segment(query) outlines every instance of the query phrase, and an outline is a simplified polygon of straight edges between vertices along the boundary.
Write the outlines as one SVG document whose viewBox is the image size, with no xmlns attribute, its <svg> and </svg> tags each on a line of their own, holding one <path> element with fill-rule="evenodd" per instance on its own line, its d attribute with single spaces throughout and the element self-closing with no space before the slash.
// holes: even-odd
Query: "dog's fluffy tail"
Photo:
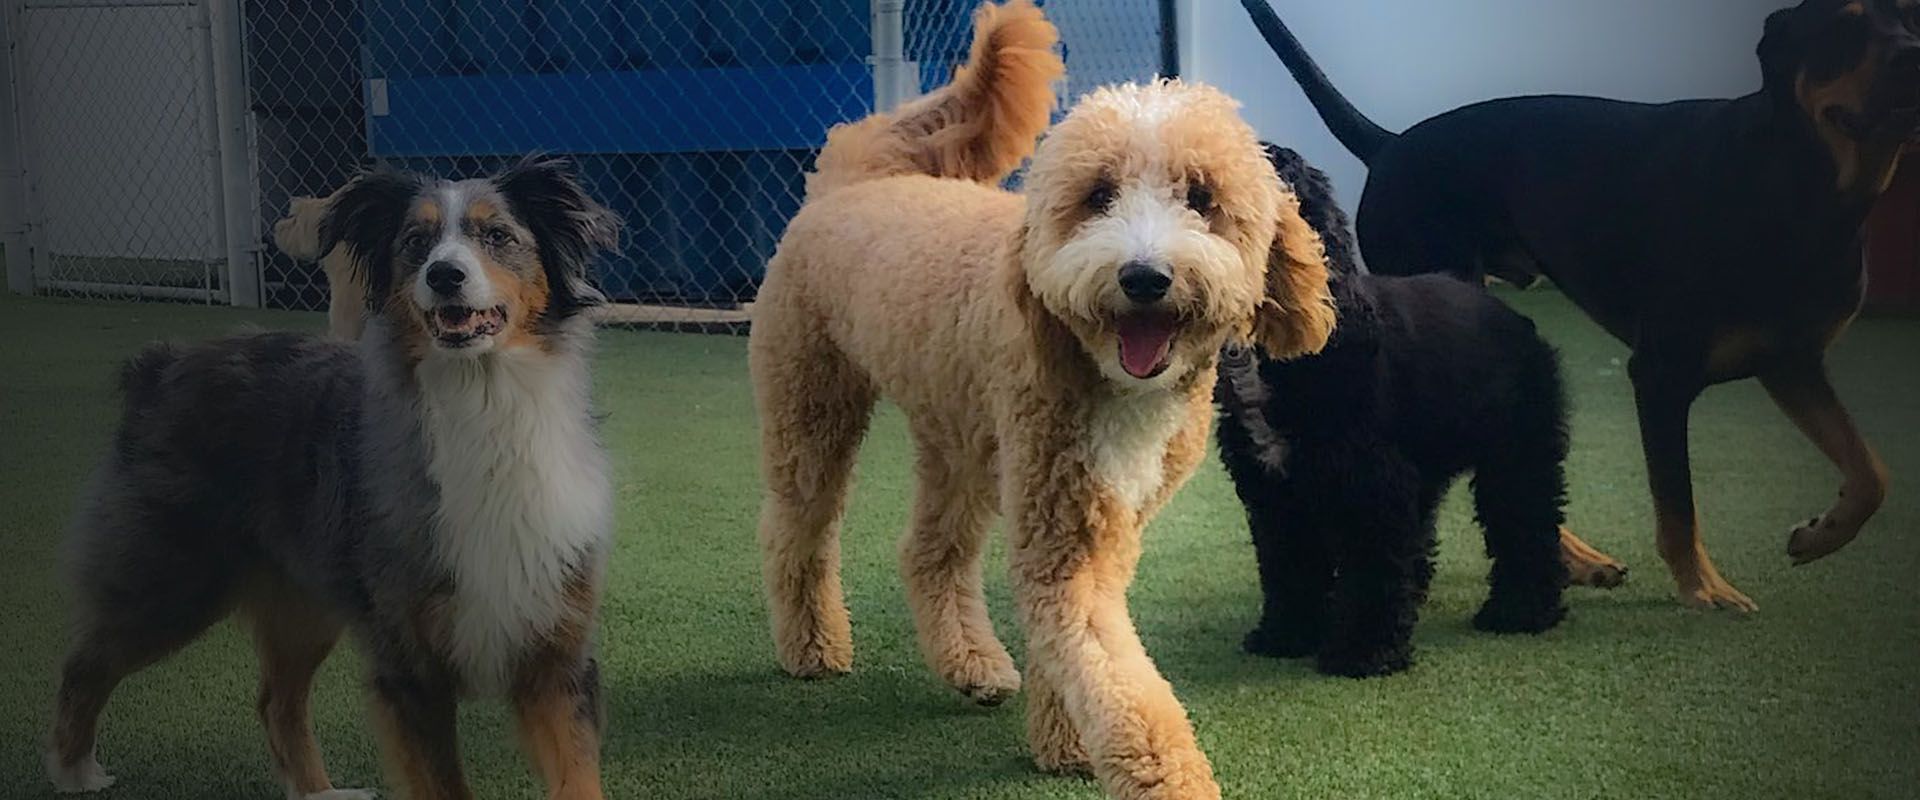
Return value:
<svg viewBox="0 0 1920 800">
<path fill-rule="evenodd" d="M 1011 0 L 1003 5 L 984 4 L 974 15 L 974 35 L 968 60 L 948 85 L 891 113 L 879 113 L 832 129 L 807 184 L 808 197 L 816 197 L 843 186 L 888 176 L 918 174 L 991 183 L 999 182 L 1031 154 L 1049 121 L 1054 102 L 1052 83 L 1065 73 L 1064 62 L 1054 51 L 1059 32 L 1029 0 Z"/>
<path fill-rule="evenodd" d="M 119 384 L 128 409 L 132 409 L 150 405 L 158 397 L 167 370 L 181 358 L 181 353 L 173 344 L 166 342 L 156 342 L 146 346 L 137 354 L 124 363 L 119 378 Z"/>
</svg>

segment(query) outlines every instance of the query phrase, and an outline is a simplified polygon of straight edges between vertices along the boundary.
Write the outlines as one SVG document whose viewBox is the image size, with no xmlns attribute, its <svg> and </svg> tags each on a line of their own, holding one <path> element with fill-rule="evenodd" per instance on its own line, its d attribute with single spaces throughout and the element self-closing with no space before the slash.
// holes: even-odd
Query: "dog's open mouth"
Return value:
<svg viewBox="0 0 1920 800">
<path fill-rule="evenodd" d="M 505 327 L 506 313 L 504 306 L 497 306 L 486 309 L 475 309 L 463 306 L 450 305 L 438 307 L 429 312 L 427 318 L 428 327 L 441 346 L 452 348 L 464 347 L 482 338 L 497 334 Z"/>
<path fill-rule="evenodd" d="M 1114 320 L 1119 342 L 1119 359 L 1124 372 L 1135 378 L 1150 379 L 1164 372 L 1170 364 L 1171 346 L 1179 327 L 1178 316 L 1162 312 L 1137 312 L 1119 316 Z"/>
</svg>

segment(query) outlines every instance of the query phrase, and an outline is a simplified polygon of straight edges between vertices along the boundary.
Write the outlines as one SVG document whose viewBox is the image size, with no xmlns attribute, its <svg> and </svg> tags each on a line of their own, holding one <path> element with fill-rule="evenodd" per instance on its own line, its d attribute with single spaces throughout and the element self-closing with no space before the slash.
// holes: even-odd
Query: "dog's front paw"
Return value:
<svg viewBox="0 0 1920 800">
<path fill-rule="evenodd" d="M 56 754 L 48 753 L 46 757 L 46 768 L 56 791 L 64 794 L 96 792 L 112 786 L 116 779 L 107 773 L 92 754 L 71 765 L 61 765 Z"/>
<path fill-rule="evenodd" d="M 1472 623 L 1474 628 L 1481 631 L 1499 634 L 1523 633 L 1536 634 L 1551 629 L 1564 619 L 1567 610 L 1559 602 L 1543 603 L 1531 603 L 1516 601 L 1501 601 L 1491 597 L 1473 618 Z"/>
<path fill-rule="evenodd" d="M 1321 646 L 1320 637 L 1306 635 L 1291 629 L 1262 626 L 1251 631 L 1243 638 L 1242 647 L 1245 652 L 1255 655 L 1278 658 L 1295 658 L 1313 655 Z"/>
<path fill-rule="evenodd" d="M 1018 692 L 1021 686 L 1020 673 L 1004 650 L 965 653 L 937 667 L 945 681 L 976 704 L 985 707 L 999 706 Z"/>
</svg>

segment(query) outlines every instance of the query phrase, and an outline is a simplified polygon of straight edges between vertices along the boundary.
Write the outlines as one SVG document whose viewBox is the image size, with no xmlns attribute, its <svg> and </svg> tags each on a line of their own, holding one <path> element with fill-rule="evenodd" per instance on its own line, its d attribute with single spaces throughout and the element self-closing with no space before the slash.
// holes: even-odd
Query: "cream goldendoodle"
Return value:
<svg viewBox="0 0 1920 800">
<path fill-rule="evenodd" d="M 287 255 L 300 261 L 317 262 L 321 265 L 329 286 L 329 334 L 339 339 L 358 340 L 365 321 L 365 289 L 353 268 L 351 255 L 346 245 L 340 245 L 327 252 L 321 252 L 320 225 L 334 197 L 302 197 L 291 198 L 288 215 L 274 224 L 274 243 Z"/>
<path fill-rule="evenodd" d="M 918 490 L 901 562 L 922 650 L 939 676 L 978 702 L 995 705 L 1019 689 L 1020 675 L 993 630 L 982 598 L 979 553 L 996 506 L 1009 523 L 1012 582 L 1028 639 L 1029 738 L 1038 764 L 1050 770 L 1091 769 L 1111 795 L 1124 798 L 1213 798 L 1220 793 L 1181 706 L 1136 637 L 1125 600 L 1145 524 L 1191 473 L 1206 449 L 1217 353 L 1227 340 L 1251 340 L 1280 358 L 1320 349 L 1334 324 L 1322 247 L 1229 98 L 1212 89 L 1172 81 L 1104 89 L 1082 100 L 1034 152 L 1064 66 L 1052 51 L 1058 33 L 1029 2 L 980 10 L 970 60 L 950 85 L 904 108 L 834 129 L 808 183 L 808 199 L 781 241 L 756 306 L 750 352 L 763 438 L 766 493 L 759 533 L 778 659 L 794 675 L 818 677 L 851 669 L 851 633 L 838 574 L 838 530 L 856 450 L 877 397 L 887 396 L 906 411 L 917 447 Z M 1005 193 L 996 184 L 1033 151 L 1024 194 Z"/>
</svg>

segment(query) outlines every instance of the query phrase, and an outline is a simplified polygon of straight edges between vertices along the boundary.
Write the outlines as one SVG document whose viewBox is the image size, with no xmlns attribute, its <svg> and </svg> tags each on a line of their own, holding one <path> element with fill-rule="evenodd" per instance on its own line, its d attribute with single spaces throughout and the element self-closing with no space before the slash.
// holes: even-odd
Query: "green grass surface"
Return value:
<svg viewBox="0 0 1920 800">
<path fill-rule="evenodd" d="M 1477 534 L 1458 495 L 1446 507 L 1439 574 L 1416 635 L 1420 664 L 1402 676 L 1361 682 L 1320 677 L 1303 664 L 1245 657 L 1236 645 L 1255 617 L 1259 592 L 1241 513 L 1221 470 L 1211 460 L 1152 527 L 1131 606 L 1148 647 L 1187 705 L 1229 798 L 1908 798 L 1920 796 L 1920 497 L 1911 478 L 1920 474 L 1920 321 L 1863 319 L 1835 351 L 1836 382 L 1896 476 L 1891 502 L 1852 548 L 1816 565 L 1791 569 L 1783 550 L 1789 525 L 1825 508 L 1839 478 L 1751 383 L 1711 390 L 1693 415 L 1697 478 L 1707 538 L 1724 572 L 1763 606 L 1750 618 L 1680 609 L 1657 558 L 1621 348 L 1551 292 L 1509 295 L 1561 348 L 1575 404 L 1570 520 L 1578 531 L 1635 568 L 1624 589 L 1571 591 L 1569 622 L 1542 637 L 1496 638 L 1471 632 L 1467 620 L 1485 590 Z M 814 684 L 786 679 L 774 667 L 764 625 L 753 532 L 757 501 L 756 440 L 742 339 L 608 331 L 602 339 L 596 380 L 618 482 L 618 539 L 601 638 L 612 724 L 605 751 L 607 789 L 614 798 L 1097 798 L 1091 782 L 1036 775 L 1025 760 L 1020 706 L 973 709 L 924 670 L 916 651 L 892 556 L 909 500 L 908 444 L 898 412 L 882 412 L 865 448 L 847 532 L 845 572 L 858 649 L 854 675 Z M 0 681 L 0 797 L 46 796 L 38 760 L 65 632 L 55 553 L 81 479 L 107 443 L 117 401 L 108 390 L 116 362 L 153 337 L 206 337 L 245 323 L 316 330 L 320 315 L 4 298 L 0 300 Z M 280 798 L 252 712 L 253 661 L 245 639 L 228 623 L 172 659 L 127 681 L 105 715 L 100 757 L 121 779 L 109 798 Z M 317 692 L 318 733 L 341 786 L 381 783 L 353 653 L 346 647 L 324 669 Z M 490 799 L 540 796 L 497 705 L 471 704 L 462 739 L 475 789 Z M 988 589 L 1003 635 L 1019 647 L 996 540 Z"/>
</svg>

